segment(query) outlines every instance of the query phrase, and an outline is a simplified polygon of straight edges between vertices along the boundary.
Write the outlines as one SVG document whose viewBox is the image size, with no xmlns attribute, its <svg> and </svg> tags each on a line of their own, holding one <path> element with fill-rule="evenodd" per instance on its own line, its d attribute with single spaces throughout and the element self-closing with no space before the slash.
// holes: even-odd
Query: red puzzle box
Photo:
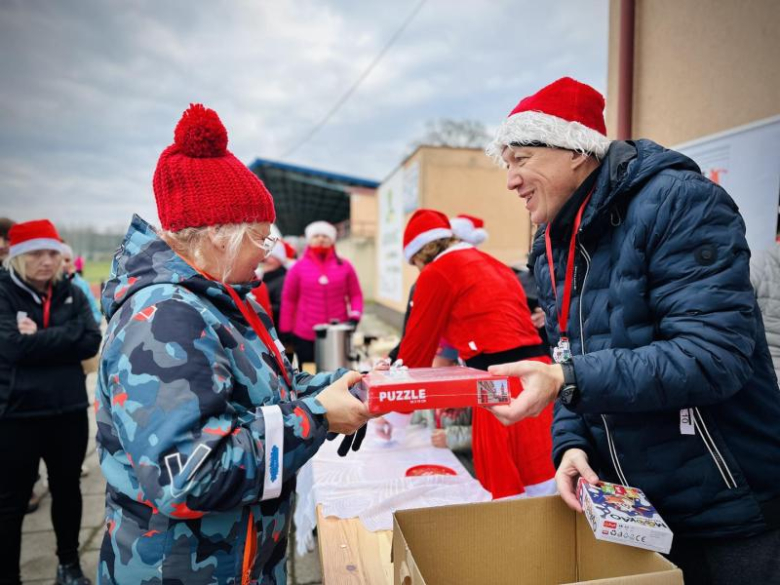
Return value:
<svg viewBox="0 0 780 585">
<path fill-rule="evenodd" d="M 360 385 L 359 394 L 368 405 L 369 411 L 373 413 L 382 413 L 394 411 L 407 412 L 417 410 L 440 408 L 455 408 L 507 404 L 511 401 L 511 397 L 520 391 L 520 382 L 518 378 L 492 375 L 485 371 L 471 368 L 453 366 L 444 368 L 426 368 L 394 369 L 382 371 L 374 371 L 364 376 Z"/>
</svg>

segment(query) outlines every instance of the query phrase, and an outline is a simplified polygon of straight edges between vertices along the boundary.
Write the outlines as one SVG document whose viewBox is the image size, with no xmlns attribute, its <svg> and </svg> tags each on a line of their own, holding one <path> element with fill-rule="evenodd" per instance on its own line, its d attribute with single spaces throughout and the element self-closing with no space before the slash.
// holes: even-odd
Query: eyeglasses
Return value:
<svg viewBox="0 0 780 585">
<path fill-rule="evenodd" d="M 267 255 L 270 254 L 273 249 L 276 245 L 279 240 L 279 237 L 274 235 L 270 235 L 265 237 L 261 245 L 261 247 Z"/>
<path fill-rule="evenodd" d="M 251 242 L 258 247 L 263 250 L 266 256 L 271 252 L 279 240 L 280 238 L 274 235 L 270 235 L 263 237 L 262 241 L 258 240 L 254 233 L 247 231 L 247 234 Z"/>
</svg>

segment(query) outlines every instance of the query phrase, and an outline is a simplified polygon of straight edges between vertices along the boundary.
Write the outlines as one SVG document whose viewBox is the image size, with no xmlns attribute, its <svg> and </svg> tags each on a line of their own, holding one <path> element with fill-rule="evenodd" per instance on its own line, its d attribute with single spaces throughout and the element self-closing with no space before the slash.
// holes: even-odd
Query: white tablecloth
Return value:
<svg viewBox="0 0 780 585">
<path fill-rule="evenodd" d="M 301 555 L 313 548 L 313 531 L 316 525 L 316 506 L 321 503 L 324 516 L 347 518 L 359 517 L 369 531 L 392 529 L 392 513 L 396 510 L 475 502 L 489 501 L 492 497 L 467 471 L 450 450 L 432 447 L 430 440 L 430 429 L 415 425 L 396 431 L 394 440 L 388 442 L 376 436 L 372 421 L 361 449 L 342 458 L 336 452 L 342 438 L 325 443 L 318 453 L 298 472 L 297 503 L 294 518 L 297 542 L 297 553 Z M 406 477 L 406 471 L 411 467 L 424 464 L 444 465 L 457 472 L 456 476 L 448 475 Z"/>
</svg>

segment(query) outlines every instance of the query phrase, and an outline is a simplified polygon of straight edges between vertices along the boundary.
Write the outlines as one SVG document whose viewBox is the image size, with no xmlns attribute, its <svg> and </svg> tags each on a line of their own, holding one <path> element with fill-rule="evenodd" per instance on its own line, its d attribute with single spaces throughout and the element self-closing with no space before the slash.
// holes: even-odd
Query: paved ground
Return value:
<svg viewBox="0 0 780 585">
<path fill-rule="evenodd" d="M 84 505 L 82 528 L 80 535 L 82 568 L 87 576 L 94 580 L 97 569 L 98 552 L 103 535 L 104 525 L 104 500 L 105 482 L 101 473 L 95 448 L 95 425 L 93 412 L 90 408 L 90 438 L 85 465 L 88 475 L 82 479 L 82 490 Z M 50 518 L 50 499 L 45 484 L 45 480 L 41 480 L 36 487 L 36 493 L 44 494 L 39 510 L 26 516 L 23 528 L 22 562 L 22 579 L 25 584 L 53 583 L 56 572 L 55 539 Z M 321 577 L 318 553 L 316 549 L 302 558 L 294 555 L 295 544 L 293 532 L 290 542 L 288 571 L 289 575 L 288 583 L 292 585 L 320 585 Z M 360 331 L 380 338 L 371 348 L 370 354 L 374 356 L 384 352 L 395 344 L 398 332 L 368 312 L 360 324 Z M 88 376 L 88 389 L 92 400 L 96 378 L 95 373 Z M 41 469 L 41 477 L 45 478 L 45 468 Z"/>
</svg>

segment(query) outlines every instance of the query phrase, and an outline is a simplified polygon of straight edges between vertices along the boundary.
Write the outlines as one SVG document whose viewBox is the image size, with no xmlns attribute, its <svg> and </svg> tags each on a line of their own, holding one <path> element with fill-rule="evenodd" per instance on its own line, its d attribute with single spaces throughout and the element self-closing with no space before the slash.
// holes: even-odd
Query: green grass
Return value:
<svg viewBox="0 0 780 585">
<path fill-rule="evenodd" d="M 90 284 L 98 284 L 103 281 L 107 280 L 110 271 L 111 261 L 86 261 L 83 276 Z"/>
</svg>

